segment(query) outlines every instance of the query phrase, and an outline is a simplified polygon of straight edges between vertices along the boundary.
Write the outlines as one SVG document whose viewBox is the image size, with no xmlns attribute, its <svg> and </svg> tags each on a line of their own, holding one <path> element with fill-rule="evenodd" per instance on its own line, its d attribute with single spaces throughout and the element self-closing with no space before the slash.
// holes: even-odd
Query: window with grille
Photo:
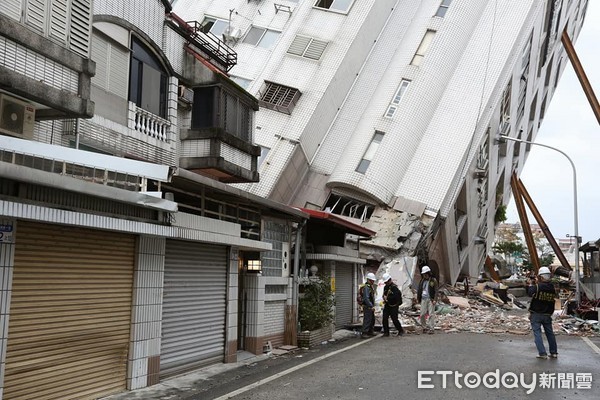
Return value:
<svg viewBox="0 0 600 400">
<path fill-rule="evenodd" d="M 300 35 L 296 35 L 296 36 L 289 48 L 287 52 L 291 54 L 315 60 L 319 60 L 321 57 L 328 43 L 324 41 L 319 40 L 309 37 Z"/>
<path fill-rule="evenodd" d="M 400 84 L 394 96 L 394 97 L 389 105 L 385 115 L 386 118 L 393 118 L 394 115 L 403 96 L 411 81 L 403 79 Z"/>
<path fill-rule="evenodd" d="M 290 114 L 297 102 L 301 94 L 299 90 L 294 88 L 289 87 L 271 82 L 266 81 L 264 89 L 260 94 L 260 104 L 265 107 L 273 110 L 288 114 Z"/>
</svg>

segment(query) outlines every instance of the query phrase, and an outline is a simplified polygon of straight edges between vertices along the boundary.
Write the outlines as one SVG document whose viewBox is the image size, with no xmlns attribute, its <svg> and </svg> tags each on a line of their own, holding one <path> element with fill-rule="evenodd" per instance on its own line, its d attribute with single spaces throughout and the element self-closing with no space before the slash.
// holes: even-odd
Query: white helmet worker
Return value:
<svg viewBox="0 0 600 400">
<path fill-rule="evenodd" d="M 551 272 L 549 268 L 547 267 L 541 267 L 538 271 L 538 275 L 551 275 Z"/>
<path fill-rule="evenodd" d="M 426 266 L 423 266 L 421 270 L 421 274 L 430 273 L 431 273 L 431 270 L 429 266 L 425 265 Z"/>
<path fill-rule="evenodd" d="M 369 281 L 370 280 L 376 281 L 377 279 L 375 275 L 376 274 L 371 273 L 368 273 L 366 277 Z"/>
<path fill-rule="evenodd" d="M 385 273 L 382 278 L 383 282 L 387 282 L 392 278 L 390 274 L 389 273 Z"/>
</svg>

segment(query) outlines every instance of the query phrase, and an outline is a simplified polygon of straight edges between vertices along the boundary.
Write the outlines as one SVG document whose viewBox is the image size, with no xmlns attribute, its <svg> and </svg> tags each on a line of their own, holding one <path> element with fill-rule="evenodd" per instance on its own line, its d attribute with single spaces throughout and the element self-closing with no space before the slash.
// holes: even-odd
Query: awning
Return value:
<svg viewBox="0 0 600 400">
<path fill-rule="evenodd" d="M 344 228 L 347 233 L 354 234 L 359 236 L 370 237 L 375 236 L 376 232 L 349 221 L 337 215 L 330 213 L 322 211 L 314 210 L 303 208 L 297 208 L 305 213 L 309 214 L 311 219 L 317 219 L 327 221 L 334 225 Z"/>
</svg>

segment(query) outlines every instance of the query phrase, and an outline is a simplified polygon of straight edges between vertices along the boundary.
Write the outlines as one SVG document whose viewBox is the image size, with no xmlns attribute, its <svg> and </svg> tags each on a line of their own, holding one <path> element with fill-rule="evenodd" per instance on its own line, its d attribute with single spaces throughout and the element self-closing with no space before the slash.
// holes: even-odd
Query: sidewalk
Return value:
<svg viewBox="0 0 600 400">
<path fill-rule="evenodd" d="M 149 387 L 117 394 L 101 398 L 100 400 L 131 400 L 135 399 L 146 400 L 182 400 L 187 399 L 202 391 L 206 385 L 214 376 L 263 361 L 267 360 L 276 356 L 273 352 L 259 355 L 255 355 L 248 352 L 242 351 L 238 353 L 238 360 L 236 363 L 216 364 L 165 380 L 158 384 Z M 335 332 L 332 339 L 336 341 L 357 337 L 353 331 L 340 330 Z M 355 342 L 349 342 L 350 345 Z"/>
</svg>

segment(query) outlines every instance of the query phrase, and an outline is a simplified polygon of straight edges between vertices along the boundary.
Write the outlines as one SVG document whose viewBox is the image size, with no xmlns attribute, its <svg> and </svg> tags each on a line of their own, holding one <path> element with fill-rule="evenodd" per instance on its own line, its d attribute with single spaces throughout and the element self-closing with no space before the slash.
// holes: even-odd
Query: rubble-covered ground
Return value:
<svg viewBox="0 0 600 400">
<path fill-rule="evenodd" d="M 500 334 L 504 333 L 525 335 L 531 332 L 528 310 L 529 298 L 516 298 L 508 293 L 508 303 L 504 303 L 493 290 L 483 285 L 478 286 L 469 288 L 466 295 L 463 287 L 455 287 L 445 286 L 440 288 L 438 301 L 436 307 L 436 332 L 453 333 L 465 332 L 489 334 Z M 600 336 L 600 326 L 596 320 L 587 320 L 567 315 L 565 310 L 556 310 L 554 316 L 554 330 L 557 335 L 564 334 L 582 336 Z M 401 311 L 401 323 L 409 333 L 418 333 L 422 331 L 419 322 L 419 306 L 407 304 Z"/>
</svg>

